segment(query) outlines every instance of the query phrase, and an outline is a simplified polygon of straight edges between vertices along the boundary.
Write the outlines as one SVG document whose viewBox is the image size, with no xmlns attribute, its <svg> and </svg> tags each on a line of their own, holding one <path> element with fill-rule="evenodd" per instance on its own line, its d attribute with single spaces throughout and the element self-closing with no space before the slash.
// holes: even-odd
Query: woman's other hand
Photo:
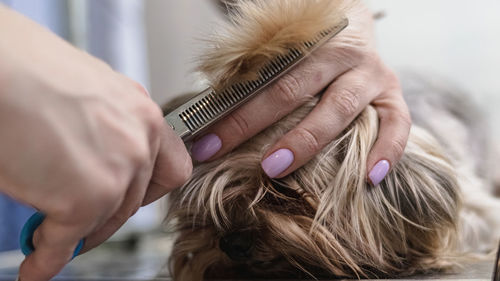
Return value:
<svg viewBox="0 0 500 281">
<path fill-rule="evenodd" d="M 108 65 L 75 48 L 31 21 L 16 13 L 0 6 L 0 146 L 0 189 L 8 195 L 41 211 L 47 217 L 34 234 L 35 251 L 25 259 L 20 268 L 20 279 L 24 281 L 46 281 L 56 275 L 70 259 L 79 240 L 86 237 L 84 251 L 89 250 L 106 240 L 132 215 L 142 206 L 151 202 L 184 183 L 190 175 L 192 167 L 191 160 L 182 141 L 165 123 L 160 109 L 148 96 L 145 90 L 135 82 L 111 69 Z"/>
<path fill-rule="evenodd" d="M 262 167 L 269 177 L 276 178 L 284 177 L 310 160 L 323 148 L 335 139 L 368 104 L 372 104 L 377 110 L 380 120 L 380 126 L 378 138 L 368 157 L 367 168 L 367 179 L 376 186 L 402 155 L 407 142 L 411 123 L 409 112 L 403 97 L 397 76 L 383 63 L 374 47 L 373 14 L 360 2 L 350 10 L 348 16 L 350 23 L 348 27 L 269 88 L 210 129 L 205 136 L 195 142 L 192 150 L 194 158 L 199 161 L 208 161 L 213 160 L 227 153 L 243 142 L 277 121 L 301 105 L 310 97 L 324 91 L 320 101 L 312 112 L 299 124 L 268 150 L 262 163 Z"/>
</svg>

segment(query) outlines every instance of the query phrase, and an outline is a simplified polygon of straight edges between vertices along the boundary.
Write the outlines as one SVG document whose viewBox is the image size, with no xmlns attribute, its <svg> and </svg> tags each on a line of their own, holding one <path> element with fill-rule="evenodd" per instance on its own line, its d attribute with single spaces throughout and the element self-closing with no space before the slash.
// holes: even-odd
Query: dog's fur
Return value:
<svg viewBox="0 0 500 281">
<path fill-rule="evenodd" d="M 178 232 L 170 262 L 174 280 L 201 280 L 205 277 L 366 277 L 399 276 L 447 268 L 459 262 L 465 252 L 491 250 L 500 232 L 500 201 L 487 193 L 484 169 L 471 153 L 483 153 L 484 145 L 475 142 L 478 138 L 476 123 L 465 104 L 460 103 L 460 97 L 421 81 L 406 92 L 415 122 L 404 155 L 378 187 L 372 187 L 366 181 L 366 160 L 378 132 L 377 112 L 370 106 L 334 141 L 306 165 L 281 180 L 271 180 L 261 171 L 260 163 L 266 150 L 307 115 L 319 100 L 315 98 L 218 161 L 196 165 L 191 181 L 170 194 L 168 217 L 170 223 Z M 200 68 L 216 88 L 238 80 L 252 78 L 264 62 L 301 42 L 307 41 L 319 31 L 334 25 L 349 6 L 345 1 L 323 0 L 245 0 L 233 3 L 230 27 L 215 41 L 215 48 L 205 56 Z M 455 128 L 443 127 L 443 121 Z"/>
</svg>

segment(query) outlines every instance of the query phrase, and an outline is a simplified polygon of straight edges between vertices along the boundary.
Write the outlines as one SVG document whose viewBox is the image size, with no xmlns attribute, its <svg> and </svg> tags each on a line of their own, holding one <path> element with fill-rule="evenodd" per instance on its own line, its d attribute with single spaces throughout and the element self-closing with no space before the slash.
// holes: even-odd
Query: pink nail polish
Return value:
<svg viewBox="0 0 500 281">
<path fill-rule="evenodd" d="M 283 172 L 292 164 L 294 160 L 294 156 L 292 151 L 288 149 L 280 149 L 275 152 L 262 161 L 261 165 L 264 171 L 270 178 L 274 178 Z"/>
<path fill-rule="evenodd" d="M 201 162 L 206 161 L 214 155 L 220 150 L 222 146 L 222 142 L 220 138 L 215 134 L 208 134 L 203 137 L 194 143 L 191 149 L 192 155 L 195 160 Z"/>
<path fill-rule="evenodd" d="M 381 160 L 373 167 L 369 174 L 369 178 L 372 184 L 375 186 L 379 185 L 380 182 L 384 179 L 388 172 L 390 168 L 390 163 L 386 160 Z"/>
</svg>

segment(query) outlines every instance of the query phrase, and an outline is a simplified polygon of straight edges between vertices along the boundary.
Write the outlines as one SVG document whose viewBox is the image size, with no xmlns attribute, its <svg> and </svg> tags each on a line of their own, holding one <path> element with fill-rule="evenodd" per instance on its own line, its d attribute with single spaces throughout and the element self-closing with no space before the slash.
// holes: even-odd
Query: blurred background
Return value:
<svg viewBox="0 0 500 281">
<path fill-rule="evenodd" d="M 222 18 L 222 14 L 212 0 L 188 0 L 176 1 L 154 0 L 0 0 L 3 4 L 15 9 L 45 26 L 75 45 L 106 61 L 117 70 L 142 83 L 149 91 L 156 102 L 161 105 L 180 94 L 204 89 L 198 76 L 193 72 L 197 56 L 203 49 L 202 40 Z M 385 61 L 396 71 L 409 71 L 440 79 L 469 93 L 473 100 L 482 106 L 492 125 L 492 130 L 496 140 L 500 139 L 500 126 L 496 125 L 500 120 L 500 113 L 497 109 L 500 105 L 500 0 L 481 0 L 473 2 L 469 0 L 405 0 L 366 0 L 372 10 L 386 14 L 376 25 L 379 51 Z M 33 211 L 16 203 L 0 194 L 0 251 L 16 250 L 19 228 Z M 142 210 L 114 237 L 115 241 L 125 240 L 133 242 L 142 233 L 158 232 L 165 212 L 158 203 Z"/>
<path fill-rule="evenodd" d="M 472 2 L 465 0 L 442 0 L 438 1 L 428 0 L 411 1 L 383 0 L 371 0 L 367 1 L 374 11 L 383 11 L 386 16 L 377 23 L 376 28 L 378 40 L 378 49 L 383 58 L 390 66 L 399 71 L 408 70 L 427 75 L 441 78 L 470 94 L 473 100 L 483 107 L 493 124 L 500 122 L 500 112 L 498 108 L 500 104 L 500 44 L 500 1 L 494 0 L 481 0 Z M 500 139 L 500 126 L 492 126 L 496 139 Z"/>
</svg>

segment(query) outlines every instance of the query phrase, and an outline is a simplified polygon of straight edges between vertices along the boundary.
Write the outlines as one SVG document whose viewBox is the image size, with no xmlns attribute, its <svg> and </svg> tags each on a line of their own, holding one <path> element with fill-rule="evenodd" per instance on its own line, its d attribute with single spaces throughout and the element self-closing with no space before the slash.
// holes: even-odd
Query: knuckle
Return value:
<svg viewBox="0 0 500 281">
<path fill-rule="evenodd" d="M 406 129 L 406 131 L 409 131 L 411 126 L 412 126 L 412 119 L 409 113 L 408 112 L 404 112 L 406 113 L 401 114 L 399 118 L 402 124 Z"/>
<path fill-rule="evenodd" d="M 401 138 L 397 138 L 392 140 L 391 141 L 391 148 L 394 155 L 396 159 L 399 159 L 403 154 L 406 146 L 406 142 L 402 139 Z"/>
<path fill-rule="evenodd" d="M 383 61 L 382 60 L 376 51 L 372 50 L 360 49 L 358 49 L 358 52 L 362 52 L 362 54 L 357 54 L 362 56 L 364 64 L 367 65 L 375 66 L 379 66 L 383 65 Z"/>
<path fill-rule="evenodd" d="M 361 46 L 350 44 L 336 44 L 335 43 L 332 45 L 333 49 L 331 53 L 332 56 L 335 56 L 335 61 L 340 61 L 349 66 L 354 67 L 361 64 L 365 61 L 370 57 L 370 53 L 365 46 Z"/>
<path fill-rule="evenodd" d="M 120 202 L 121 198 L 124 194 L 119 190 L 121 190 L 118 186 L 106 185 L 101 185 L 101 187 L 96 189 L 94 196 L 95 196 L 97 202 L 94 204 L 98 205 L 96 209 L 107 208 L 114 206 Z"/>
<path fill-rule="evenodd" d="M 385 75 L 386 87 L 388 87 L 390 89 L 401 89 L 401 86 L 399 78 L 395 72 L 390 69 L 386 67 L 385 68 Z"/>
<path fill-rule="evenodd" d="M 82 213 L 82 205 L 87 205 L 87 199 L 80 197 L 80 202 L 76 202 L 72 200 L 65 200 L 58 202 L 57 206 L 54 206 L 54 214 L 59 220 L 64 223 L 70 222 L 73 220 L 82 220 L 90 215 Z"/>
<path fill-rule="evenodd" d="M 128 132 L 125 136 L 123 140 L 124 148 L 123 152 L 126 159 L 130 163 L 132 167 L 141 167 L 150 161 L 150 145 L 148 140 L 146 136 L 139 134 L 134 134 L 134 132 Z"/>
<path fill-rule="evenodd" d="M 315 154 L 319 152 L 321 148 L 321 144 L 319 141 L 318 137 L 311 131 L 305 128 L 301 127 L 294 129 L 294 136 L 303 147 L 306 153 L 311 155 Z"/>
<path fill-rule="evenodd" d="M 289 106 L 297 103 L 300 99 L 299 95 L 302 88 L 302 81 L 292 74 L 285 74 L 276 84 L 274 88 L 273 94 L 273 98 L 277 106 Z"/>
<path fill-rule="evenodd" d="M 399 87 L 400 83 L 399 78 L 395 72 L 390 69 L 387 68 L 386 74 L 387 76 L 387 80 L 390 82 L 392 82 L 392 84 Z"/>
<path fill-rule="evenodd" d="M 95 211 L 99 213 L 103 212 L 103 210 L 113 209 L 116 206 L 120 204 L 124 197 L 128 187 L 130 180 L 123 175 L 113 173 L 108 174 L 100 178 L 98 182 L 91 187 L 86 194 L 85 199 L 82 203 L 86 205 L 86 209 L 89 206 L 94 206 Z"/>
<path fill-rule="evenodd" d="M 161 109 L 153 102 L 151 100 L 140 97 L 140 101 L 137 102 L 137 109 L 139 112 L 140 116 L 142 116 L 147 124 L 154 127 L 158 129 L 160 129 L 163 121 Z"/>
<path fill-rule="evenodd" d="M 179 169 L 177 170 L 175 174 L 172 178 L 172 184 L 174 187 L 178 187 L 183 185 L 184 183 L 188 181 L 191 176 L 193 169 L 193 167 L 192 162 L 190 157 L 185 157 L 184 160 L 183 165 L 179 165 Z"/>
<path fill-rule="evenodd" d="M 338 91 L 333 99 L 333 102 L 336 109 L 342 117 L 347 118 L 356 115 L 360 105 L 360 89 L 350 89 L 346 88 Z"/>
<path fill-rule="evenodd" d="M 409 132 L 412 122 L 411 116 L 409 113 L 407 109 L 402 109 L 403 107 L 398 108 L 401 110 L 390 115 L 390 118 L 386 121 L 390 124 L 398 124 L 398 127 L 406 132 Z"/>
<path fill-rule="evenodd" d="M 134 80 L 131 80 L 132 83 L 135 88 L 143 95 L 147 97 L 151 96 L 150 95 L 148 91 L 143 85 L 139 83 Z"/>
<path fill-rule="evenodd" d="M 144 166 L 145 164 L 149 162 L 150 158 L 149 147 L 145 142 L 141 141 L 137 141 L 133 144 L 133 148 L 130 154 L 130 160 L 133 166 L 140 167 Z"/>
<path fill-rule="evenodd" d="M 249 130 L 250 129 L 249 124 L 245 118 L 240 112 L 239 110 L 236 110 L 228 116 L 228 120 L 233 125 L 231 126 L 234 130 L 233 131 L 233 135 L 234 135 L 238 138 L 243 138 L 248 134 Z"/>
<path fill-rule="evenodd" d="M 154 106 L 150 111 L 148 115 L 148 119 L 150 127 L 151 132 L 153 136 L 159 136 L 161 131 L 164 127 L 164 120 L 163 120 L 161 111 L 158 106 Z"/>
<path fill-rule="evenodd" d="M 144 96 L 149 97 L 149 94 L 147 90 L 143 85 L 131 78 L 121 73 L 117 73 L 120 78 L 124 81 L 126 86 L 127 86 L 127 89 L 130 89 L 130 87 L 140 93 L 140 95 Z"/>
<path fill-rule="evenodd" d="M 384 84 L 385 89 L 393 90 L 400 89 L 401 89 L 400 81 L 399 78 L 395 72 L 386 65 L 383 61 L 381 57 L 376 54 L 372 54 L 368 60 L 369 65 L 371 65 L 375 68 L 371 70 L 376 73 L 381 73 L 382 80 Z M 402 91 L 397 91 L 400 92 Z"/>
</svg>

